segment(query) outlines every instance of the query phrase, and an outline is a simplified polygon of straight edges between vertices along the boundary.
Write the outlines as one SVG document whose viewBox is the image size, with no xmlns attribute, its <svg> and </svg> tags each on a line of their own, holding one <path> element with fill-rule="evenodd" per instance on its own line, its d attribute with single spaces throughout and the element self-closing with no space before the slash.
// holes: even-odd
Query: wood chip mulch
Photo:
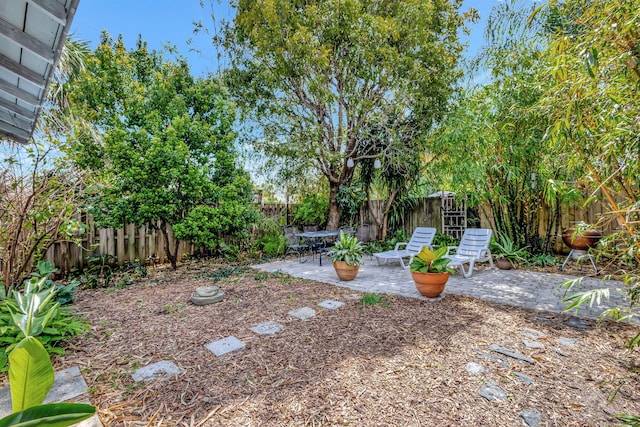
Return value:
<svg viewBox="0 0 640 427">
<path fill-rule="evenodd" d="M 625 325 L 592 323 L 589 329 L 575 329 L 566 324 L 566 316 L 519 309 L 449 294 L 438 303 L 395 296 L 385 296 L 386 305 L 362 305 L 362 294 L 342 287 L 244 268 L 215 283 L 225 291 L 224 302 L 200 307 L 187 302 L 197 286 L 210 285 L 222 266 L 204 262 L 190 262 L 174 270 L 150 267 L 148 276 L 122 289 L 81 290 L 74 307 L 91 323 L 92 331 L 70 343 L 67 354 L 55 359 L 56 370 L 78 364 L 89 387 L 90 396 L 104 426 L 524 426 L 519 414 L 526 409 L 538 409 L 542 419 L 541 426 L 601 426 L 617 424 L 613 416 L 620 413 L 640 415 L 640 377 L 639 352 L 626 350 L 625 344 L 638 330 Z M 174 361 L 183 373 L 160 382 L 136 383 L 130 376 L 135 369 L 164 360 Z M 537 361 L 533 364 L 510 359 L 508 368 L 480 356 L 493 343 L 521 352 Z M 217 358 L 204 344 L 232 335 L 247 343 L 245 348 Z M 487 401 L 477 391 L 490 380 L 507 392 L 506 401 Z M 527 348 L 523 343 L 525 327 L 546 333 L 543 350 Z M 284 331 L 274 335 L 258 335 L 248 328 L 269 320 L 284 324 Z M 302 307 L 315 308 L 319 313 L 310 320 L 298 320 L 287 313 Z M 490 371 L 472 376 L 464 369 L 468 362 L 481 363 Z M 316 305 L 327 299 L 342 301 L 345 305 L 335 310 L 325 310 Z M 514 375 L 515 371 L 533 378 L 533 384 L 527 385 Z M 558 343 L 560 337 L 576 340 L 575 349 Z"/>
</svg>

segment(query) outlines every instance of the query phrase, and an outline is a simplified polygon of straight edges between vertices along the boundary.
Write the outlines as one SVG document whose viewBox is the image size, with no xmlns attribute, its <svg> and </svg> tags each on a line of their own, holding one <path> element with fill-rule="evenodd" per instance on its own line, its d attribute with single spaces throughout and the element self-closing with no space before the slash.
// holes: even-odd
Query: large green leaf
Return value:
<svg viewBox="0 0 640 427">
<path fill-rule="evenodd" d="M 95 413 L 95 407 L 89 404 L 67 403 L 57 403 L 35 406 L 25 410 L 8 416 L 0 420 L 0 427 L 6 427 L 10 426 L 17 427 L 37 426 L 58 427 L 70 426 L 90 417 Z"/>
<path fill-rule="evenodd" d="M 23 339 L 9 355 L 9 374 L 11 395 L 13 408 L 13 412 L 17 412 L 41 404 L 54 382 L 54 373 L 48 353 L 41 343 L 35 338 L 30 336 Z"/>
</svg>

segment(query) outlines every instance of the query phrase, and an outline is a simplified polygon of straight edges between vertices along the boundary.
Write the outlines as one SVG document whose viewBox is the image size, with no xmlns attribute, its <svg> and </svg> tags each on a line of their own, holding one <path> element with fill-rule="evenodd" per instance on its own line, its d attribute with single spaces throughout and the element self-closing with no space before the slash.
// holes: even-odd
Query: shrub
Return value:
<svg viewBox="0 0 640 427">
<path fill-rule="evenodd" d="M 58 345 L 69 337 L 81 334 L 89 330 L 89 326 L 83 321 L 79 319 L 66 307 L 60 307 L 54 296 L 52 300 L 45 301 L 40 312 L 51 310 L 51 318 L 38 337 L 49 354 L 64 354 L 64 349 Z M 12 313 L 19 312 L 20 303 L 16 298 L 17 291 L 13 290 L 6 295 L 4 300 L 0 302 L 0 341 L 1 345 L 0 352 L 0 372 L 7 371 L 8 355 L 25 336 L 15 323 L 12 317 Z M 32 273 L 33 277 L 24 284 L 43 280 L 43 289 L 49 289 L 55 285 L 51 280 L 45 279 L 56 270 L 47 262 L 39 262 L 37 266 L 38 272 Z"/>
</svg>

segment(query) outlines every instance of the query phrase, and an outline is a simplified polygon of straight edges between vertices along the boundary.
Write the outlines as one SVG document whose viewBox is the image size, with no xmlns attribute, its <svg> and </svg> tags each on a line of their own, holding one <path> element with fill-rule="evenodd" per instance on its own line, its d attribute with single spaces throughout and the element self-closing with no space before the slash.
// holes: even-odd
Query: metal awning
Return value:
<svg viewBox="0 0 640 427">
<path fill-rule="evenodd" d="M 40 111 L 45 100 L 47 90 L 78 4 L 80 0 L 0 0 L 0 139 L 9 139 L 26 144 L 32 137 Z"/>
</svg>

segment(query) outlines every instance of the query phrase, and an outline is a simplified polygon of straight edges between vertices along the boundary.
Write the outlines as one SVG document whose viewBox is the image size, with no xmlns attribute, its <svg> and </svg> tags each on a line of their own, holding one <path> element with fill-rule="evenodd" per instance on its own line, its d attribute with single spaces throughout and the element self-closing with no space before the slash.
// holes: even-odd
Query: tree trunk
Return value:
<svg viewBox="0 0 640 427">
<path fill-rule="evenodd" d="M 168 225 L 166 221 L 162 220 L 160 225 L 160 229 L 163 235 L 164 239 L 164 246 L 165 252 L 173 270 L 177 270 L 177 255 L 180 241 L 176 239 L 175 246 L 175 251 L 172 253 L 170 246 L 169 234 L 168 229 Z"/>
<path fill-rule="evenodd" d="M 340 218 L 340 209 L 337 200 L 337 195 L 339 188 L 340 184 L 334 183 L 330 181 L 329 194 L 329 213 L 328 220 L 326 228 L 329 230 L 336 230 L 339 228 Z"/>
</svg>

